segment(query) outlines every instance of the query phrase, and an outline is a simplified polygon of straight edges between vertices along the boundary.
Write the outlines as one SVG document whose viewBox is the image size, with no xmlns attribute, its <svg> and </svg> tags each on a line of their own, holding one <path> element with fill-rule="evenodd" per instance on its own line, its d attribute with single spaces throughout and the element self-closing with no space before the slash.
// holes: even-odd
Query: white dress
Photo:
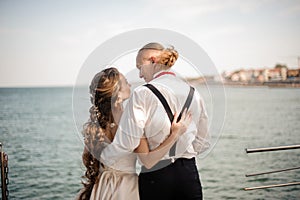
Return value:
<svg viewBox="0 0 300 200">
<path fill-rule="evenodd" d="M 139 200 L 138 183 L 138 176 L 135 171 L 136 161 L 136 155 L 133 153 L 120 158 L 118 162 L 113 166 L 108 166 L 106 160 L 100 159 L 101 164 L 100 173 L 94 186 L 91 195 L 90 199 L 93 200 Z M 107 140 L 102 144 L 104 145 L 103 149 L 110 145 Z"/>
</svg>

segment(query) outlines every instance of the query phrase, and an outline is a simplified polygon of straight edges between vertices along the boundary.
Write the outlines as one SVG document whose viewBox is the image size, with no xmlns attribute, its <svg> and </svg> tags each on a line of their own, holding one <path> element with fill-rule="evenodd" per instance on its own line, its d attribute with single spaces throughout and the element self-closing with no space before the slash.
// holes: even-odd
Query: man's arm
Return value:
<svg viewBox="0 0 300 200">
<path fill-rule="evenodd" d="M 195 99 L 199 108 L 199 111 L 200 113 L 194 117 L 196 121 L 197 131 L 197 133 L 194 141 L 193 142 L 193 146 L 196 152 L 199 154 L 207 150 L 210 146 L 210 135 L 208 131 L 208 118 L 203 99 L 200 96 L 198 92 L 197 97 L 195 94 Z"/>
</svg>

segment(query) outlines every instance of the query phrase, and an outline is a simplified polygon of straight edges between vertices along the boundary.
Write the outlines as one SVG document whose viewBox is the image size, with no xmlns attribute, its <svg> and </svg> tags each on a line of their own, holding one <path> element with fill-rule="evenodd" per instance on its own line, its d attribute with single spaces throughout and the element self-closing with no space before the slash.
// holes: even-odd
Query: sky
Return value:
<svg viewBox="0 0 300 200">
<path fill-rule="evenodd" d="M 211 59 L 220 73 L 238 69 L 273 68 L 277 63 L 284 64 L 291 68 L 297 68 L 300 55 L 300 0 L 294 0 L 191 0 L 187 1 L 181 0 L 147 0 L 113 1 L 35 0 L 0 0 L 0 87 L 66 86 L 73 86 L 80 70 L 87 57 L 102 43 L 119 34 L 141 28 L 154 28 L 167 29 L 183 34 L 201 46 Z"/>
</svg>

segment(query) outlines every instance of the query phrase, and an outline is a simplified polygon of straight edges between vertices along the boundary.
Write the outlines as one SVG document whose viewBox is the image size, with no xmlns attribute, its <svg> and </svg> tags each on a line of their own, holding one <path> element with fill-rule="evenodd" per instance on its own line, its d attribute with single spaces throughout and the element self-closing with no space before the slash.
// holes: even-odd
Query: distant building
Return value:
<svg viewBox="0 0 300 200">
<path fill-rule="evenodd" d="M 222 74 L 225 80 L 233 82 L 252 83 L 257 83 L 255 82 L 262 83 L 268 81 L 273 81 L 286 80 L 289 76 L 293 76 L 298 75 L 299 77 L 299 70 L 293 71 L 287 70 L 287 68 L 275 68 L 273 69 L 257 69 L 243 70 L 245 69 L 235 71 L 231 73 L 226 72 Z"/>
<path fill-rule="evenodd" d="M 273 69 L 266 69 L 266 73 L 265 71 L 267 78 L 266 82 L 267 81 L 272 80 L 281 80 L 281 70 L 279 68 L 275 68 Z"/>
<path fill-rule="evenodd" d="M 300 69 L 290 69 L 288 70 L 287 71 L 287 78 L 300 77 Z"/>
</svg>

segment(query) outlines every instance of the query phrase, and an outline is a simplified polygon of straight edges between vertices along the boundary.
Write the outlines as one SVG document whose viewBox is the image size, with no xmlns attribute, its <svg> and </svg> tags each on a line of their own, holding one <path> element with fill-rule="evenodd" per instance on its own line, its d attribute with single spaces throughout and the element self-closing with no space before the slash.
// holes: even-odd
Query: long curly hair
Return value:
<svg viewBox="0 0 300 200">
<path fill-rule="evenodd" d="M 106 136 L 111 142 L 115 134 L 110 130 L 112 129 L 110 125 L 114 122 L 112 111 L 112 106 L 116 102 L 117 98 L 117 94 L 120 89 L 120 75 L 119 71 L 115 68 L 107 68 L 100 72 L 95 75 L 91 83 L 89 88 L 90 92 L 90 100 L 92 104 L 89 110 L 90 116 L 88 121 L 84 124 L 82 133 L 84 138 L 85 147 L 82 156 L 83 164 L 85 165 L 86 169 L 85 175 L 83 176 L 84 180 L 82 183 L 84 187 L 80 194 L 79 199 L 86 200 L 84 199 L 89 199 L 94 185 L 96 183 L 98 175 L 100 174 L 100 166 L 101 164 L 99 160 L 102 146 L 100 142 L 104 141 L 104 136 Z"/>
</svg>

